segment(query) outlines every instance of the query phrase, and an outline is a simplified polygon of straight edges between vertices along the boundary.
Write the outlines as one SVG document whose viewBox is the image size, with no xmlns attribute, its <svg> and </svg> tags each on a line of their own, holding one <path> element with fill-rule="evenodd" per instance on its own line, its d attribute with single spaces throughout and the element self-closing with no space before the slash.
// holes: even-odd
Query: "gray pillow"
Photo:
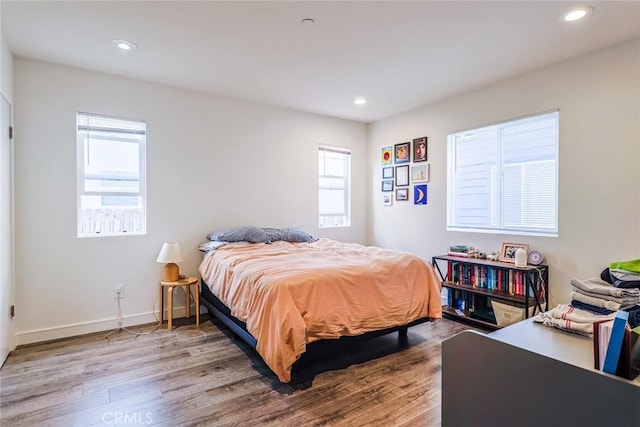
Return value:
<svg viewBox="0 0 640 427">
<path fill-rule="evenodd" d="M 263 229 L 253 226 L 240 226 L 238 227 L 232 227 L 214 232 L 210 233 L 207 237 L 209 240 L 213 240 L 231 242 L 247 241 L 253 243 L 269 243 L 271 242 L 268 235 Z"/>
<path fill-rule="evenodd" d="M 262 230 L 266 233 L 268 237 L 271 242 L 277 241 L 284 240 L 284 234 L 282 230 L 277 228 L 262 228 Z"/>
<path fill-rule="evenodd" d="M 280 230 L 283 234 L 283 240 L 290 242 L 313 242 L 319 239 L 313 237 L 305 231 L 300 228 L 292 227 L 294 228 L 285 228 Z"/>
</svg>

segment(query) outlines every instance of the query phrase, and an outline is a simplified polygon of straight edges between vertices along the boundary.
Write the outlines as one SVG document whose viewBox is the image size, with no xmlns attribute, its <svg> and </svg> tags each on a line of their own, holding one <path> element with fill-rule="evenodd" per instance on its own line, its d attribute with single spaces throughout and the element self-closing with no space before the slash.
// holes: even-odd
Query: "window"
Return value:
<svg viewBox="0 0 640 427">
<path fill-rule="evenodd" d="M 350 212 L 351 198 L 350 194 L 351 162 L 351 152 L 348 150 L 329 147 L 319 147 L 319 227 L 327 228 L 330 227 L 346 227 L 350 226 Z"/>
<path fill-rule="evenodd" d="M 466 231 L 557 236 L 557 213 L 558 139 L 559 113 L 557 111 L 448 135 L 447 231 Z"/>
<path fill-rule="evenodd" d="M 78 205 L 77 232 L 79 237 L 145 234 L 146 230 L 145 196 L 146 190 L 145 168 L 146 122 L 140 121 L 77 113 L 77 185 Z"/>
</svg>

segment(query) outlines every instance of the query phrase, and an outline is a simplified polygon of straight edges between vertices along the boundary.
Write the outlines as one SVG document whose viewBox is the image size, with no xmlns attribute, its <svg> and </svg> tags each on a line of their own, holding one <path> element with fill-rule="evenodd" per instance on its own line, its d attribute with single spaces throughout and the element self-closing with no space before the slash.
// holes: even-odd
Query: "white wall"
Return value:
<svg viewBox="0 0 640 427">
<path fill-rule="evenodd" d="M 0 92 L 9 102 L 11 105 L 13 102 L 13 56 L 2 36 L 0 36 Z"/>
<path fill-rule="evenodd" d="M 550 267 L 550 306 L 568 302 L 570 277 L 584 278 L 598 276 L 610 261 L 640 258 L 640 42 L 635 40 L 530 73 L 372 124 L 369 130 L 369 160 L 373 167 L 370 185 L 371 223 L 370 242 L 377 245 L 412 251 L 426 257 L 445 253 L 449 244 L 475 244 L 483 251 L 499 250 L 503 241 L 528 243 L 531 249 L 542 250 Z M 555 238 L 452 232 L 446 232 L 446 138 L 449 133 L 557 108 L 560 112 L 559 214 L 559 236 Z M 410 202 L 395 202 L 393 208 L 382 205 L 380 147 L 428 135 L 428 155 L 431 177 L 428 187 L 428 206 L 415 206 Z"/>
<path fill-rule="evenodd" d="M 15 332 L 15 321 L 7 316 L 9 307 L 15 303 L 14 288 L 14 268 L 12 221 L 13 206 L 12 199 L 12 176 L 11 168 L 0 171 L 0 181 L 9 180 L 9 194 L 4 194 L 8 201 L 3 199 L 0 214 L 2 229 L 10 228 L 9 232 L 1 235 L 0 247 L 12 249 L 0 251 L 0 299 L 2 306 L 1 310 L 0 329 L 3 335 L 8 334 L 2 337 L 3 353 L 7 344 L 9 352 L 16 347 Z M 0 28 L 0 95 L 8 101 L 10 108 L 13 103 L 13 56 L 6 43 L 2 32 Z M 8 150 L 3 146 L 3 155 L 7 155 L 7 159 L 2 158 L 2 165 L 13 164 L 12 141 L 9 141 Z M 0 360 L 5 355 L 0 354 Z M 0 6 L 0 16 L 1 18 L 1 4 Z M 0 18 L 0 27 L 2 19 Z"/>
<path fill-rule="evenodd" d="M 178 241 L 185 257 L 180 272 L 196 275 L 201 256 L 196 247 L 213 230 L 225 226 L 250 224 L 275 227 L 300 226 L 317 236 L 365 243 L 367 226 L 367 198 L 368 178 L 366 125 L 273 107 L 217 97 L 17 57 L 15 61 L 16 270 L 17 336 L 20 344 L 116 327 L 112 284 L 121 283 L 126 287 L 123 309 L 127 324 L 153 321 L 152 310 L 162 266 L 154 261 L 164 241 Z M 76 162 L 75 115 L 77 111 L 147 120 L 147 174 L 148 194 L 147 236 L 76 239 Z M 353 153 L 353 207 L 351 228 L 320 231 L 317 227 L 317 148 L 320 143 L 351 148 Z"/>
</svg>

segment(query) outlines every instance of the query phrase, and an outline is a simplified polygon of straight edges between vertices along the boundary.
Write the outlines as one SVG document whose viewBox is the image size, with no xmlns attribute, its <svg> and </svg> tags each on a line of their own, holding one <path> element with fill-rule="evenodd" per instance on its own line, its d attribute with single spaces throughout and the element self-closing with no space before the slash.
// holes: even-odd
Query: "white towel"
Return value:
<svg viewBox="0 0 640 427">
<path fill-rule="evenodd" d="M 570 298 L 572 301 L 574 300 L 597 307 L 604 308 L 611 311 L 616 311 L 620 309 L 621 305 L 620 303 L 606 299 L 606 297 L 598 298 L 583 294 L 583 293 L 572 291 L 570 294 Z"/>
<path fill-rule="evenodd" d="M 560 304 L 555 308 L 546 312 L 537 315 L 533 317 L 533 321 L 540 323 L 546 326 L 555 327 L 566 331 L 585 335 L 589 335 L 593 334 L 593 323 L 597 321 L 613 319 L 616 314 L 615 312 L 608 315 L 597 315 L 585 310 L 578 309 L 566 304 Z"/>
<path fill-rule="evenodd" d="M 536 322 L 541 323 L 545 326 L 554 327 L 562 330 L 583 335 L 590 336 L 593 334 L 593 323 L 583 323 L 573 322 L 569 320 L 558 319 L 543 317 L 537 318 L 541 315 L 539 314 L 532 319 Z"/>
<path fill-rule="evenodd" d="M 621 298 L 630 297 L 640 297 L 640 289 L 636 288 L 617 288 L 605 281 L 594 277 L 595 278 L 581 279 L 571 278 L 570 283 L 576 287 L 591 294 L 607 295 Z"/>
</svg>

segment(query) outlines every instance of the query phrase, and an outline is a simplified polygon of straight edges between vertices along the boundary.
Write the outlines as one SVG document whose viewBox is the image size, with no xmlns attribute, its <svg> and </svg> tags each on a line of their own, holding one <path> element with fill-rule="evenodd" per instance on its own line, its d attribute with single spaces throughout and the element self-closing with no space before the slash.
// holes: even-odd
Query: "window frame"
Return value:
<svg viewBox="0 0 640 427">
<path fill-rule="evenodd" d="M 338 228 L 351 227 L 351 162 L 352 154 L 350 149 L 324 145 L 318 146 L 318 157 L 324 152 L 329 152 L 338 153 L 344 156 L 345 166 L 345 175 L 326 175 L 322 174 L 318 168 L 318 226 L 323 229 L 332 228 Z M 341 179 L 345 182 L 341 188 L 344 192 L 344 202 L 345 212 L 340 214 L 320 214 L 320 191 L 324 189 L 326 190 L 335 189 L 335 187 L 321 185 L 322 178 Z M 334 217 L 342 217 L 342 224 L 328 224 L 329 221 L 323 223 L 323 218 L 331 218 Z"/>
<path fill-rule="evenodd" d="M 495 123 L 450 133 L 447 137 L 447 200 L 446 231 L 474 232 L 492 234 L 503 234 L 531 236 L 558 237 L 559 213 L 559 143 L 560 117 L 558 109 L 528 115 L 506 120 Z M 503 158 L 503 147 L 502 134 L 504 129 L 515 125 L 519 122 L 549 115 L 554 115 L 555 123 L 554 161 L 555 161 L 554 179 L 552 183 L 555 187 L 554 213 L 555 226 L 544 229 L 536 229 L 524 226 L 505 226 L 505 189 L 503 183 L 504 172 L 507 165 Z M 495 176 L 490 176 L 490 180 L 495 181 L 491 188 L 495 185 L 499 191 L 491 191 L 489 204 L 493 213 L 488 215 L 498 215 L 497 227 L 481 227 L 467 226 L 456 224 L 455 188 L 456 182 L 455 178 L 456 156 L 456 136 L 466 133 L 479 132 L 493 127 L 498 129 L 496 140 L 496 167 Z M 497 202 L 497 209 L 493 208 Z M 529 165 L 535 162 L 530 160 Z M 492 198 L 497 197 L 497 201 Z"/>
<path fill-rule="evenodd" d="M 146 138 L 147 132 L 145 120 L 134 119 L 82 112 L 76 112 L 76 132 L 77 190 L 76 199 L 77 203 L 76 234 L 78 238 L 105 237 L 141 235 L 146 235 L 147 188 L 146 183 Z M 80 123 L 82 117 L 92 118 L 91 117 L 117 120 L 142 125 L 145 130 L 132 130 L 128 133 L 125 129 L 109 128 L 114 131 L 130 135 L 134 134 L 143 136 L 140 140 L 132 139 L 123 142 L 138 144 L 138 192 L 100 191 L 85 191 L 85 180 L 87 176 L 85 172 L 85 139 L 91 126 L 85 126 Z M 141 199 L 140 206 L 140 231 L 124 231 L 109 233 L 82 233 L 82 196 L 115 197 L 137 197 Z"/>
</svg>

